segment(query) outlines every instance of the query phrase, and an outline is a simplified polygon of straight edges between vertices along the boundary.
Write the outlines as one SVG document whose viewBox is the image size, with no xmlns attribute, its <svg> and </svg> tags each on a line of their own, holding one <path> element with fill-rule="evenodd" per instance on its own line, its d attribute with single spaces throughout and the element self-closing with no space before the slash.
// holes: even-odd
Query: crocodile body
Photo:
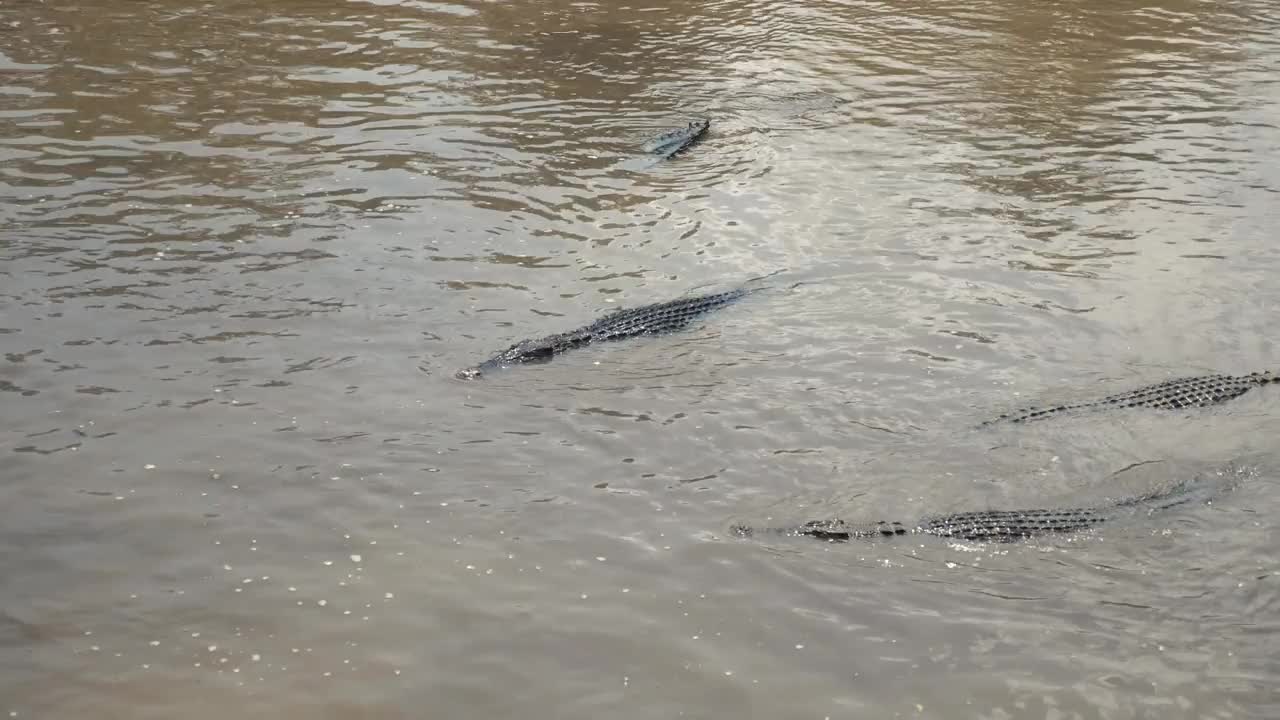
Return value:
<svg viewBox="0 0 1280 720">
<path fill-rule="evenodd" d="M 1021 423 L 1059 415 L 1072 411 L 1087 409 L 1133 408 L 1137 407 L 1173 410 L 1217 405 L 1240 396 L 1256 387 L 1280 381 L 1280 377 L 1269 372 L 1239 376 L 1213 375 L 1177 378 L 1135 390 L 1105 397 L 1098 400 L 1072 404 L 1027 408 L 1004 414 L 994 420 L 987 421 L 984 425 L 1002 421 Z"/>
<path fill-rule="evenodd" d="M 756 290 L 743 287 L 719 293 L 690 297 L 634 308 L 620 308 L 581 328 L 568 332 L 520 342 L 478 365 L 461 370 L 455 375 L 460 379 L 475 379 L 492 370 L 527 363 L 544 362 L 563 352 L 589 344 L 681 330 L 701 316 L 735 301 Z"/>
<path fill-rule="evenodd" d="M 1056 509 L 996 510 L 972 511 L 927 517 L 913 525 L 896 522 L 881 521 L 865 523 L 848 523 L 840 519 L 811 521 L 798 526 L 757 528 L 736 525 L 732 531 L 739 536 L 768 535 L 803 536 L 834 542 L 908 535 L 930 535 L 959 540 L 982 542 L 1013 542 L 1047 534 L 1080 531 L 1127 515 L 1156 512 L 1200 500 L 1207 500 L 1209 487 L 1191 488 L 1189 483 L 1162 492 L 1128 499 L 1107 506 Z"/>
<path fill-rule="evenodd" d="M 658 136 L 645 144 L 645 150 L 664 159 L 670 158 L 684 150 L 701 138 L 708 130 L 711 121 L 705 119 L 691 121 L 685 126 Z"/>
</svg>

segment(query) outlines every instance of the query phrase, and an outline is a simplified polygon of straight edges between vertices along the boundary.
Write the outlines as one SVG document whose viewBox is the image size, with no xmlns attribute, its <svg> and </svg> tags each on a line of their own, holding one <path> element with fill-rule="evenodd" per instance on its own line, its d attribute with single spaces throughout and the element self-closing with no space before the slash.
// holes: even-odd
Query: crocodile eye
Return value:
<svg viewBox="0 0 1280 720">
<path fill-rule="evenodd" d="M 531 348 L 525 351 L 525 356 L 534 359 L 550 359 L 554 354 L 554 348 L 548 345 Z"/>
</svg>

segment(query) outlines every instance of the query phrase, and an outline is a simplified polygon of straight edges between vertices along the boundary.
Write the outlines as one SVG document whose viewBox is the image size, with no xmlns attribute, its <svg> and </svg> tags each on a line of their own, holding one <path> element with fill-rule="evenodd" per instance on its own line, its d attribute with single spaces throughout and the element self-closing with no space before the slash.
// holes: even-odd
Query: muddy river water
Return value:
<svg viewBox="0 0 1280 720">
<path fill-rule="evenodd" d="M 680 718 L 1280 718 L 1280 387 L 1257 390 L 1218 408 L 1188 412 L 1125 411 L 985 428 L 979 422 L 1027 403 L 1072 401 L 1182 375 L 1279 370 L 1280 8 L 1273 0 L 1034 1 L 986 0 L 651 2 L 3 0 L 0 24 L 0 718 L 545 718 L 558 720 Z M 1232 480 L 1213 503 L 1001 547 L 916 537 L 838 545 L 797 538 L 735 538 L 730 527 L 832 518 L 909 521 L 935 512 L 1102 503 L 1204 475 Z M 773 272 L 772 286 L 673 334 L 579 349 L 550 362 L 463 381 L 453 374 L 518 340 L 576 328 L 611 310 L 727 287 Z M 646 139 L 700 116 L 713 122 L 702 142 L 668 162 L 643 156 Z"/>
</svg>

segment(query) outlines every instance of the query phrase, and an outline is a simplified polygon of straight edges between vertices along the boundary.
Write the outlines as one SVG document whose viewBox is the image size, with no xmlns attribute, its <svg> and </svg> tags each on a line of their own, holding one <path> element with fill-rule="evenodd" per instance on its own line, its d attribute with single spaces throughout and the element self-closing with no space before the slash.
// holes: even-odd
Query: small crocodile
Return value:
<svg viewBox="0 0 1280 720">
<path fill-rule="evenodd" d="M 645 150 L 664 159 L 668 159 L 681 152 L 693 144 L 705 134 L 709 128 L 710 123 L 709 119 L 699 119 L 690 122 L 685 126 L 658 136 L 645 144 Z"/>
<path fill-rule="evenodd" d="M 1059 415 L 1073 410 L 1090 409 L 1130 408 L 1140 407 L 1171 410 L 1213 406 L 1238 397 L 1256 387 L 1280 381 L 1280 376 L 1269 372 L 1255 373 L 1241 376 L 1213 375 L 1176 378 L 1135 390 L 1081 403 L 1026 408 L 1001 415 L 982 424 L 987 425 L 1003 421 L 1018 423 L 1031 421 Z"/>
<path fill-rule="evenodd" d="M 1215 487 L 1197 484 L 1193 481 L 1176 485 L 1169 489 L 1103 506 L 1054 509 L 990 510 L 963 512 L 924 518 L 914 525 L 886 521 L 850 523 L 838 519 L 810 521 L 798 526 L 754 528 L 736 524 L 731 531 L 742 538 L 757 535 L 805 536 L 833 542 L 843 542 L 853 539 L 868 539 L 916 534 L 980 542 L 1013 542 L 1051 533 L 1067 533 L 1086 529 L 1128 514 L 1151 513 L 1201 500 L 1207 502 Z"/>
<path fill-rule="evenodd" d="M 519 342 L 478 365 L 458 371 L 455 376 L 460 379 L 475 379 L 492 370 L 515 365 L 546 361 L 568 350 L 594 343 L 676 331 L 684 328 L 701 316 L 735 301 L 762 288 L 739 287 L 735 289 L 707 295 L 694 296 L 633 308 L 620 308 L 602 317 L 589 325 L 572 331 Z"/>
</svg>

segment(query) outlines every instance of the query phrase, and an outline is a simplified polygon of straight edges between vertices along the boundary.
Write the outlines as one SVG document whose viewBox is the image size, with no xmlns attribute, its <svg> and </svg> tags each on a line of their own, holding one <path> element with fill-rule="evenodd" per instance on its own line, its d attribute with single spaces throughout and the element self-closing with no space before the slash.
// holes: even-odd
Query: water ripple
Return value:
<svg viewBox="0 0 1280 720">
<path fill-rule="evenodd" d="M 1270 706 L 1277 592 L 1270 568 L 1276 492 L 1262 469 L 1229 498 L 1170 520 L 1015 548 L 726 542 L 727 519 L 941 512 L 1135 490 L 1115 469 L 1159 456 L 1178 466 L 1271 446 L 1274 395 L 1263 394 L 1219 414 L 1105 420 L 1005 435 L 969 432 L 972 423 L 1028 398 L 1193 371 L 1245 372 L 1274 366 L 1275 249 L 1280 18 L 1266 2 L 1164 4 L 721 0 L 698 4 L 381 0 L 187 4 L 158 0 L 64 4 L 16 0 L 0 4 L 0 405 L 0 541 L 8 590 L 0 624 L 0 713 L 41 716 L 398 716 L 428 701 L 444 715 L 761 714 L 822 717 L 929 713 L 968 702 L 981 714 L 1141 715 L 1169 710 L 1227 717 Z M 464 384 L 451 372 L 513 341 L 583 325 L 611 308 L 652 302 L 780 270 L 784 282 L 679 334 L 580 349 L 554 361 Z M 711 131 L 685 154 L 663 161 L 642 152 L 646 139 L 701 116 Z"/>
</svg>

